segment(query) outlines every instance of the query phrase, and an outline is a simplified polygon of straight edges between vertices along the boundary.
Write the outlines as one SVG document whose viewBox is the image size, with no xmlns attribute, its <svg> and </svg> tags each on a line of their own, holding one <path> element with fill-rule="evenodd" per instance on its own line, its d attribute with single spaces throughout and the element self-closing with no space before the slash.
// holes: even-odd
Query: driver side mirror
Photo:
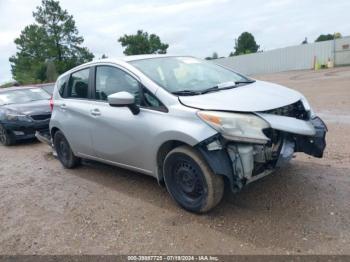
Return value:
<svg viewBox="0 0 350 262">
<path fill-rule="evenodd" d="M 137 115 L 140 111 L 139 107 L 135 104 L 135 96 L 132 94 L 128 92 L 124 91 L 120 92 L 119 92 L 109 95 L 107 98 L 109 105 L 113 107 L 128 107 L 134 115 Z"/>
</svg>

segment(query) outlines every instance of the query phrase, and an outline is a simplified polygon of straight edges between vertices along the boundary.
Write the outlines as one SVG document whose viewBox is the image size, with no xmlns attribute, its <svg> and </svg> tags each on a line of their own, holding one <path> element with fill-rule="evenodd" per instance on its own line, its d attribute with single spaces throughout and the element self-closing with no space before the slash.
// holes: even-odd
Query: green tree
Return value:
<svg viewBox="0 0 350 262">
<path fill-rule="evenodd" d="M 334 34 L 334 38 L 337 39 L 342 38 L 342 34 L 338 32 Z"/>
<path fill-rule="evenodd" d="M 143 32 L 142 30 L 138 30 L 135 35 L 125 35 L 119 38 L 118 40 L 125 49 L 123 52 L 126 55 L 152 54 L 166 54 L 169 45 L 161 42 L 159 36 L 152 34 L 149 35 L 147 32 Z"/>
<path fill-rule="evenodd" d="M 9 81 L 11 82 L 7 82 L 5 83 L 0 85 L 0 88 L 6 88 L 14 86 L 18 85 L 17 84 L 17 82 L 13 81 Z"/>
<path fill-rule="evenodd" d="M 47 76 L 47 71 L 53 70 L 47 68 L 48 64 L 46 61 L 52 61 L 55 71 L 60 74 L 80 64 L 84 63 L 93 59 L 93 54 L 85 47 L 80 46 L 84 40 L 78 33 L 73 16 L 68 14 L 67 10 L 62 9 L 58 1 L 52 0 L 42 0 L 42 4 L 32 13 L 36 23 L 28 26 L 21 32 L 19 38 L 15 39 L 17 50 L 16 54 L 9 59 L 11 63 L 13 78 L 22 83 L 31 83 L 48 81 Z"/>
<path fill-rule="evenodd" d="M 217 52 L 213 52 L 213 53 L 211 57 L 207 57 L 204 59 L 209 60 L 218 59 L 218 53 Z"/>
<path fill-rule="evenodd" d="M 308 44 L 308 41 L 306 36 L 304 40 L 303 40 L 301 44 L 303 45 Z"/>
<path fill-rule="evenodd" d="M 334 33 L 336 34 L 321 34 L 315 41 L 315 42 L 319 42 L 331 40 L 340 38 L 343 36 L 339 33 Z"/>
<path fill-rule="evenodd" d="M 47 50 L 46 43 L 41 40 L 47 38 L 45 30 L 37 25 L 29 25 L 24 28 L 21 33 L 20 37 L 14 41 L 17 46 L 18 51 L 15 56 L 13 56 L 9 59 L 11 64 L 13 77 L 16 80 L 21 83 L 34 83 L 43 81 L 45 78 L 44 70 L 45 64 L 45 50 Z"/>
<path fill-rule="evenodd" d="M 251 33 L 247 32 L 243 32 L 239 37 L 236 42 L 234 47 L 235 51 L 233 54 L 231 52 L 230 56 L 235 55 L 239 55 L 252 53 L 256 53 L 258 50 L 260 46 L 258 45 L 257 44 L 254 37 Z"/>
<path fill-rule="evenodd" d="M 46 67 L 46 81 L 50 82 L 54 82 L 57 78 L 58 75 L 57 74 L 56 68 L 54 63 L 52 62 L 54 61 L 49 60 L 48 62 L 47 60 Z"/>
</svg>

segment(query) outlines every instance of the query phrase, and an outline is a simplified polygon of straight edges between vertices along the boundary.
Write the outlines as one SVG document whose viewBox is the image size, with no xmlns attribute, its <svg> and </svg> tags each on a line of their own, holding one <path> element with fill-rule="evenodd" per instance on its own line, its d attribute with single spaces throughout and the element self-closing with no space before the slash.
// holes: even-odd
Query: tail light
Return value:
<svg viewBox="0 0 350 262">
<path fill-rule="evenodd" d="M 49 101 L 51 113 L 53 111 L 54 105 L 54 101 L 52 95 Z"/>
</svg>

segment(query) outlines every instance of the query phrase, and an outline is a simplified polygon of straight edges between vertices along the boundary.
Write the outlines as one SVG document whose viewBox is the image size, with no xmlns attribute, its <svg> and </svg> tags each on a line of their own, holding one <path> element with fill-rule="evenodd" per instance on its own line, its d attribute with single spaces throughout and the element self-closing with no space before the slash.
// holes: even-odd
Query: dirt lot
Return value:
<svg viewBox="0 0 350 262">
<path fill-rule="evenodd" d="M 176 206 L 164 188 L 159 187 L 155 179 L 117 168 L 90 162 L 75 170 L 65 170 L 51 154 L 49 148 L 39 143 L 26 143 L 8 148 L 0 147 L 0 254 L 7 254 L 195 254 L 350 254 L 350 81 L 350 67 L 319 71 L 300 71 L 261 76 L 256 78 L 280 83 L 303 92 L 318 113 L 324 118 L 329 128 L 327 140 L 328 144 L 324 159 L 313 159 L 301 154 L 296 157 L 289 166 L 249 186 L 237 195 L 227 194 L 219 207 L 209 214 L 200 216 L 189 213 Z"/>
</svg>

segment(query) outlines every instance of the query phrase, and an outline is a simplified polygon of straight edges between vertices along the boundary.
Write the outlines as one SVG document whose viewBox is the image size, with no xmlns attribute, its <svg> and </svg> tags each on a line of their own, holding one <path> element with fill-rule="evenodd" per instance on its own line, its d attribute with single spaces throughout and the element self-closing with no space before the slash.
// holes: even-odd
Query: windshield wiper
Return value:
<svg viewBox="0 0 350 262">
<path fill-rule="evenodd" d="M 189 90 L 184 90 L 176 91 L 172 92 L 172 94 L 177 95 L 197 95 L 204 94 L 215 91 L 225 90 L 229 89 L 234 88 L 241 84 L 249 84 L 255 82 L 255 80 L 249 80 L 247 81 L 237 81 L 233 82 L 233 81 L 221 83 L 215 86 L 211 87 L 207 89 L 197 91 Z"/>
<path fill-rule="evenodd" d="M 207 89 L 201 91 L 201 94 L 203 94 L 215 91 L 225 90 L 234 88 L 241 84 L 250 84 L 255 82 L 255 80 L 250 80 L 246 81 L 242 81 L 228 82 L 220 84 L 217 85 Z"/>
<path fill-rule="evenodd" d="M 238 81 L 234 82 L 237 84 L 235 85 L 242 84 L 250 84 L 256 82 L 255 80 L 249 80 L 247 81 Z"/>
<path fill-rule="evenodd" d="M 189 90 L 179 90 L 181 91 L 176 91 L 172 92 L 172 94 L 177 95 L 197 95 L 201 94 L 201 92 Z"/>
</svg>

